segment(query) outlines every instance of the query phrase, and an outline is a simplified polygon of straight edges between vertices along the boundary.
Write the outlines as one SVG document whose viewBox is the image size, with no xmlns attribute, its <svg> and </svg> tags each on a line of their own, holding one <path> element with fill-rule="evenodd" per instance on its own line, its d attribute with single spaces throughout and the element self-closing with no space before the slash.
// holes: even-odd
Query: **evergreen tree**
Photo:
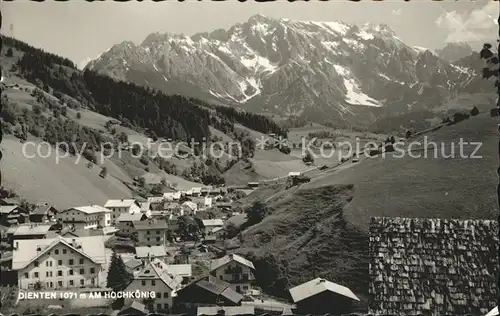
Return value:
<svg viewBox="0 0 500 316">
<path fill-rule="evenodd" d="M 267 214 L 269 210 L 267 206 L 264 202 L 260 201 L 256 201 L 251 207 L 246 210 L 247 218 L 250 225 L 252 225 L 261 222 Z"/>
<path fill-rule="evenodd" d="M 9 47 L 6 54 L 7 57 L 13 57 L 13 52 L 12 48 Z"/>
<path fill-rule="evenodd" d="M 113 252 L 107 278 L 107 287 L 111 289 L 116 292 L 123 291 L 130 282 L 132 280 L 132 276 L 126 270 L 126 268 L 122 258 L 117 253 L 113 251 Z"/>
<path fill-rule="evenodd" d="M 477 107 L 475 105 L 471 111 L 471 116 L 475 116 L 479 114 L 479 111 Z"/>
<path fill-rule="evenodd" d="M 103 167 L 100 173 L 100 175 L 102 178 L 106 178 L 107 174 L 107 167 Z"/>
</svg>

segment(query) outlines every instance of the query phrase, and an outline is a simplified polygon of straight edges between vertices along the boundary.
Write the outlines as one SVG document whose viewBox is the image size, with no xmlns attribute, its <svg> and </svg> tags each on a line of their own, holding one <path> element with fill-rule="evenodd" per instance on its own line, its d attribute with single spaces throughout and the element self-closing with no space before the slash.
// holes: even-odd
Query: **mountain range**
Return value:
<svg viewBox="0 0 500 316">
<path fill-rule="evenodd" d="M 480 78 L 480 60 L 468 55 L 466 46 L 462 45 L 460 51 L 453 53 L 454 44 L 450 44 L 436 53 L 424 48 L 408 46 L 386 25 L 365 24 L 357 26 L 340 22 L 319 22 L 278 19 L 257 15 L 243 23 L 239 23 L 226 30 L 219 29 L 209 33 L 200 33 L 192 36 L 152 33 L 139 45 L 126 41 L 112 47 L 98 58 L 89 62 L 86 68 L 108 75 L 116 79 L 151 87 L 170 94 L 180 94 L 226 105 L 238 107 L 251 112 L 268 113 L 277 118 L 297 118 L 340 126 L 366 126 L 383 116 L 436 107 L 463 93 L 491 91 L 491 85 Z"/>
</svg>

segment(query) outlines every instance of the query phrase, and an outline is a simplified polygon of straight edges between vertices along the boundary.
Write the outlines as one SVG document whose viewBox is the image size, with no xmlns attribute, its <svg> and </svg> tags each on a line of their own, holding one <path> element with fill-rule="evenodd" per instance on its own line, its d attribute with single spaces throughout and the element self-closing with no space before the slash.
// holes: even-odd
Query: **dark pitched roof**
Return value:
<svg viewBox="0 0 500 316">
<path fill-rule="evenodd" d="M 33 215 L 44 215 L 54 206 L 44 204 L 43 205 L 39 205 L 30 213 Z"/>
<path fill-rule="evenodd" d="M 384 218 L 373 218 L 370 228 L 370 283 L 369 292 L 371 297 L 370 312 L 376 314 L 399 314 L 418 313 L 430 315 L 452 314 L 457 315 L 470 314 L 483 315 L 496 306 L 497 292 L 498 256 L 498 225 L 496 221 L 484 220 L 463 220 Z"/>
<path fill-rule="evenodd" d="M 230 301 L 237 304 L 243 299 L 242 295 L 231 289 L 230 284 L 211 276 L 204 276 L 192 282 L 181 289 L 177 292 L 183 292 L 183 290 L 192 287 L 198 287 L 203 289 L 216 295 L 221 296 Z"/>
</svg>

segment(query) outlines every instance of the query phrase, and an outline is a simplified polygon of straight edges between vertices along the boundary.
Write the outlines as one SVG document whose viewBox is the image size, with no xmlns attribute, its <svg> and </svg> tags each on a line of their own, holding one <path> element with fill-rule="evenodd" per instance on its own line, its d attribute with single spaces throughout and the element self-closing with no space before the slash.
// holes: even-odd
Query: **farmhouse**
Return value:
<svg viewBox="0 0 500 316">
<path fill-rule="evenodd" d="M 162 196 L 158 197 L 150 197 L 146 200 L 149 204 L 151 210 L 162 210 L 165 200 L 166 199 Z"/>
<path fill-rule="evenodd" d="M 473 314 L 484 315 L 497 305 L 498 293 L 497 287 L 498 265 L 498 225 L 496 221 L 486 220 L 459 220 L 400 218 L 373 218 L 370 227 L 370 284 L 369 291 L 371 298 L 370 313 L 402 315 L 410 312 L 431 315 L 456 315 Z"/>
<path fill-rule="evenodd" d="M 172 306 L 172 293 L 178 286 L 166 270 L 159 267 L 151 262 L 147 262 L 142 270 L 135 275 L 133 280 L 127 287 L 125 291 L 139 291 L 141 292 L 146 291 L 150 292 L 152 291 L 156 293 L 154 300 L 148 301 L 147 308 L 151 311 L 155 310 L 158 311 L 169 311 Z"/>
<path fill-rule="evenodd" d="M 333 314 L 337 315 L 348 313 L 351 311 L 353 301 L 359 301 L 359 298 L 347 287 L 319 278 L 317 278 L 292 288 L 289 291 L 294 302 L 297 306 L 298 313 L 303 314 Z"/>
<path fill-rule="evenodd" d="M 192 268 L 191 264 L 170 264 L 166 266 L 166 269 L 173 275 L 178 276 L 182 278 L 182 283 L 185 284 L 189 282 L 192 276 Z"/>
<path fill-rule="evenodd" d="M 102 227 L 106 227 L 111 225 L 111 210 L 97 205 L 91 205 L 89 206 L 84 206 L 71 208 L 63 211 L 57 214 L 57 218 L 63 222 L 64 224 L 68 224 L 76 228 L 82 228 L 86 229 Z"/>
<path fill-rule="evenodd" d="M 36 223 L 40 223 L 55 222 L 56 220 L 57 210 L 52 206 L 45 203 L 46 204 L 38 205 L 29 215 L 30 222 Z"/>
<path fill-rule="evenodd" d="M 186 308 L 196 309 L 199 306 L 215 305 L 224 306 L 240 306 L 242 301 L 243 296 L 232 289 L 229 284 L 209 275 L 208 277 L 204 277 L 194 281 L 177 291 L 176 305 Z"/>
<path fill-rule="evenodd" d="M 9 226 L 14 224 L 18 224 L 25 223 L 27 219 L 28 215 L 28 212 L 19 206 L 17 205 L 2 205 L 4 206 L 0 206 L 0 224 L 5 226 Z"/>
<path fill-rule="evenodd" d="M 145 214 L 141 213 L 136 213 L 132 214 L 128 213 L 123 213 L 118 217 L 117 222 L 120 234 L 127 235 L 129 235 L 136 232 L 132 222 L 143 221 L 147 219 L 147 217 Z"/>
<path fill-rule="evenodd" d="M 165 220 L 148 220 L 146 221 L 133 221 L 133 227 L 137 232 L 137 236 L 138 240 L 137 244 L 140 246 L 165 246 L 167 238 L 167 232 L 168 226 Z"/>
<path fill-rule="evenodd" d="M 127 261 L 124 260 L 125 267 L 127 271 L 128 272 L 133 275 L 141 270 L 143 266 L 143 264 L 142 260 L 141 260 L 133 258 L 126 260 Z"/>
<path fill-rule="evenodd" d="M 179 191 L 175 192 L 167 192 L 163 194 L 164 199 L 168 201 L 176 201 L 180 200 L 181 196 L 181 192 Z"/>
<path fill-rule="evenodd" d="M 181 207 L 183 216 L 184 215 L 191 215 L 195 214 L 198 209 L 198 208 L 197 204 L 191 201 L 187 201 L 183 203 L 182 203 Z"/>
<path fill-rule="evenodd" d="M 136 301 L 133 301 L 130 306 L 128 306 L 123 309 L 117 313 L 117 316 L 128 315 L 144 316 L 150 313 L 149 312 L 149 311 L 144 304 L 141 303 Z"/>
<path fill-rule="evenodd" d="M 96 287 L 100 284 L 99 276 L 102 266 L 106 261 L 107 257 L 102 236 L 92 236 L 94 237 L 72 238 L 64 238 L 60 237 L 48 239 L 32 240 L 23 240 L 15 241 L 12 260 L 12 269 L 17 271 L 19 288 L 25 290 L 30 289 L 34 289 L 37 283 L 47 289 L 57 289 L 76 288 L 85 286 Z"/>
<path fill-rule="evenodd" d="M 220 219 L 209 219 L 205 220 L 202 220 L 201 222 L 206 236 L 211 235 L 212 235 L 212 231 L 216 228 L 222 228 L 224 225 L 223 221 Z"/>
<path fill-rule="evenodd" d="M 112 212 L 112 222 L 114 225 L 119 216 L 123 213 L 133 213 L 140 212 L 141 208 L 140 204 L 134 199 L 117 199 L 115 200 L 111 199 L 113 200 L 108 200 L 104 206 L 106 208 L 110 209 Z"/>
<path fill-rule="evenodd" d="M 252 262 L 236 254 L 230 254 L 221 258 L 213 260 L 210 265 L 210 275 L 214 276 L 217 279 L 222 280 L 230 284 L 231 288 L 237 292 L 245 294 L 251 292 L 251 284 L 255 279 L 254 274 L 255 268 Z"/>
</svg>

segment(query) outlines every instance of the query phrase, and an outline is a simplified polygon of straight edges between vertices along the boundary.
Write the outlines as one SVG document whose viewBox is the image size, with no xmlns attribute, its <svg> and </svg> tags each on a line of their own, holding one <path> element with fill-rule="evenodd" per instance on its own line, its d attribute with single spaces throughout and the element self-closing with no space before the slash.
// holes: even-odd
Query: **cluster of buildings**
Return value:
<svg viewBox="0 0 500 316">
<path fill-rule="evenodd" d="M 20 206 L 10 205 L 4 200 L 1 207 L 2 219 L 9 225 L 2 240 L 10 245 L 12 253 L 11 260 L 6 268 L 16 276 L 9 282 L 23 291 L 109 291 L 106 282 L 113 252 L 106 244 L 112 236 L 134 236 L 134 251 L 120 253 L 127 271 L 133 276 L 125 291 L 155 291 L 155 299 L 129 301 L 120 313 L 131 312 L 141 314 L 176 311 L 207 315 L 218 314 L 222 310 L 228 313 L 241 314 L 253 314 L 257 311 L 287 313 L 299 307 L 305 311 L 314 307 L 314 297 L 332 296 L 345 298 L 331 301 L 344 303 L 359 300 L 350 290 L 325 280 L 314 280 L 289 290 L 294 303 L 279 302 L 271 299 L 262 299 L 262 294 L 256 284 L 256 269 L 253 262 L 238 254 L 215 255 L 211 254 L 203 259 L 205 272 L 195 274 L 193 265 L 200 262 L 179 262 L 178 258 L 183 242 L 169 240 L 168 235 L 171 215 L 180 215 L 183 209 L 188 208 L 194 213 L 202 212 L 213 196 L 198 196 L 203 191 L 194 189 L 187 192 L 166 193 L 161 199 L 151 198 L 146 202 L 140 203 L 132 199 L 109 200 L 103 206 L 93 205 L 74 207 L 60 211 L 47 204 L 40 205 L 32 212 L 25 212 Z M 197 219 L 206 240 L 223 240 L 225 228 L 223 219 Z M 180 207 L 162 218 L 156 214 L 159 205 L 170 205 L 173 202 Z M 191 193 L 191 201 L 183 201 L 182 197 Z M 197 204 L 193 210 L 186 202 Z M 200 198 L 201 206 L 192 198 Z"/>
</svg>

